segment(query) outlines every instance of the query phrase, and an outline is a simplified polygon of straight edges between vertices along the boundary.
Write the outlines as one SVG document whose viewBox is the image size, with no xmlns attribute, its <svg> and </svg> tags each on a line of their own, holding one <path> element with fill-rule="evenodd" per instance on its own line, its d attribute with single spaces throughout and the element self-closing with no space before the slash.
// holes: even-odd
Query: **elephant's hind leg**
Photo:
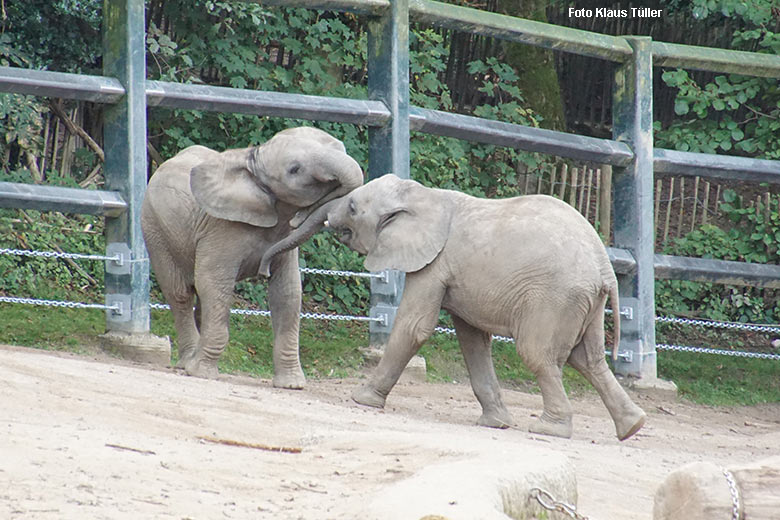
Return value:
<svg viewBox="0 0 780 520">
<path fill-rule="evenodd" d="M 478 425 L 496 428 L 507 428 L 514 423 L 510 414 L 503 402 L 491 355 L 491 338 L 490 334 L 475 328 L 456 316 L 452 315 L 457 336 L 469 374 L 472 388 L 482 408 L 483 412 L 477 423 Z"/>
<path fill-rule="evenodd" d="M 608 410 L 614 422 L 618 439 L 622 441 L 633 435 L 643 426 L 647 415 L 630 398 L 626 392 L 620 385 L 606 363 L 604 352 L 604 334 L 602 313 L 598 313 L 594 319 L 588 326 L 580 342 L 571 353 L 568 360 L 569 364 L 581 373 L 594 386 Z"/>
<path fill-rule="evenodd" d="M 536 422 L 529 427 L 529 432 L 568 438 L 572 436 L 572 408 L 564 389 L 562 379 L 562 367 L 569 349 L 561 347 L 567 343 L 573 344 L 574 338 L 567 327 L 554 327 L 556 313 L 544 308 L 538 308 L 533 312 L 527 312 L 522 316 L 520 325 L 515 334 L 517 349 L 527 367 L 535 374 L 543 399 L 543 412 Z"/>
<path fill-rule="evenodd" d="M 191 282 L 187 280 L 182 271 L 166 248 L 166 244 L 158 244 L 149 248 L 151 265 L 164 296 L 169 305 L 174 318 L 174 322 L 177 336 L 178 361 L 175 367 L 183 368 L 187 361 L 196 354 L 200 336 L 193 312 L 194 289 Z M 150 246 L 154 243 L 150 239 Z"/>
<path fill-rule="evenodd" d="M 560 366 L 550 365 L 534 370 L 539 385 L 543 400 L 543 412 L 536 422 L 530 425 L 528 430 L 532 433 L 568 438 L 572 437 L 573 425 L 573 415 L 572 408 L 564 389 L 562 381 L 562 370 Z"/>
</svg>

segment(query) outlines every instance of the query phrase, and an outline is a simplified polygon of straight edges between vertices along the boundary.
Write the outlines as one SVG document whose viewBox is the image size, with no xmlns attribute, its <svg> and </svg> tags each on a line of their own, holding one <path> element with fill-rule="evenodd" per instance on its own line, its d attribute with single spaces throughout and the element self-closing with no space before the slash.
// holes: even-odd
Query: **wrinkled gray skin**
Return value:
<svg viewBox="0 0 780 520">
<path fill-rule="evenodd" d="M 141 224 L 153 270 L 173 313 L 178 337 L 179 364 L 190 375 L 213 378 L 218 375 L 217 362 L 228 340 L 229 313 L 236 281 L 257 275 L 262 254 L 277 242 L 291 236 L 309 236 L 322 226 L 322 218 L 307 218 L 326 202 L 332 202 L 363 183 L 362 169 L 346 152 L 341 142 L 323 131 L 308 126 L 281 131 L 261 146 L 217 152 L 202 146 L 190 146 L 162 164 L 150 180 L 142 207 Z M 301 302 L 301 288 L 297 249 L 292 248 L 272 259 L 273 275 L 269 278 L 268 299 L 272 317 L 273 341 L 274 387 L 303 388 L 305 381 L 299 358 L 299 317 Z"/>
<path fill-rule="evenodd" d="M 328 226 L 341 233 L 341 241 L 366 256 L 365 267 L 370 270 L 397 269 L 407 273 L 404 293 L 384 355 L 368 383 L 354 391 L 352 398 L 361 404 L 380 408 L 408 362 L 436 327 L 441 307 L 451 313 L 474 391 L 484 411 L 477 424 L 502 428 L 514 423 L 502 400 L 491 357 L 491 333 L 515 337 L 517 352 L 537 378 L 543 398 L 543 413 L 530 428 L 532 432 L 569 438 L 572 433 L 572 409 L 562 383 L 562 367 L 567 361 L 595 386 L 614 421 L 618 438 L 623 440 L 637 432 L 645 422 L 645 413 L 633 403 L 612 374 L 605 360 L 603 315 L 608 296 L 618 309 L 617 282 L 604 246 L 592 226 L 570 206 L 550 196 L 534 195 L 501 200 L 478 199 L 458 192 L 427 188 L 415 182 L 387 174 L 349 193 L 328 214 Z M 616 345 L 619 335 L 619 317 L 615 321 Z"/>
</svg>

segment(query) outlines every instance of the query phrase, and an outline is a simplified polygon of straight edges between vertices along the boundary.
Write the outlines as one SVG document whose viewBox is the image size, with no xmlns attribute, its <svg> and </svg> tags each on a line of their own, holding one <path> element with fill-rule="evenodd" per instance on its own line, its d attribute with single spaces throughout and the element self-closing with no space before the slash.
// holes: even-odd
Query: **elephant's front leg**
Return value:
<svg viewBox="0 0 780 520">
<path fill-rule="evenodd" d="M 299 336 L 300 314 L 302 294 L 300 274 L 298 260 L 298 248 L 277 257 L 273 270 L 273 274 L 269 281 L 269 290 L 268 297 L 274 338 L 273 347 L 273 363 L 274 369 L 273 386 L 278 388 L 301 389 L 305 386 L 305 378 L 301 365 L 299 355 Z"/>
<path fill-rule="evenodd" d="M 356 389 L 352 395 L 353 400 L 363 405 L 383 408 L 387 396 L 400 377 L 404 369 L 426 339 L 432 334 L 437 322 L 446 286 L 426 274 L 427 268 L 419 272 L 407 274 L 404 292 L 389 339 L 385 347 L 384 354 L 368 383 Z"/>
<path fill-rule="evenodd" d="M 477 421 L 478 425 L 497 428 L 507 428 L 513 424 L 512 417 L 501 399 L 501 392 L 491 356 L 491 335 L 470 325 L 455 315 L 452 316 L 457 336 L 469 374 L 472 388 L 483 410 L 481 417 Z"/>
<path fill-rule="evenodd" d="M 183 360 L 186 373 L 193 376 L 214 379 L 218 376 L 218 361 L 229 339 L 229 322 L 230 310 L 233 300 L 233 292 L 238 266 L 221 265 L 204 260 L 196 266 L 195 277 L 196 291 L 198 295 L 198 306 L 200 310 L 200 334 L 197 351 L 192 355 Z"/>
</svg>

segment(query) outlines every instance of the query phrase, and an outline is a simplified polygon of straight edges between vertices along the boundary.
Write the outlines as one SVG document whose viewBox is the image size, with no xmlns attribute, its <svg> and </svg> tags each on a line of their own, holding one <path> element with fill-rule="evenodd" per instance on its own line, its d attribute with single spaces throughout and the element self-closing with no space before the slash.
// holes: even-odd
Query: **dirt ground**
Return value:
<svg viewBox="0 0 780 520">
<path fill-rule="evenodd" d="M 534 436 L 524 431 L 541 407 L 541 396 L 506 390 L 505 399 L 516 420 L 516 427 L 500 431 L 473 426 L 480 409 L 468 385 L 400 383 L 390 395 L 386 410 L 367 409 L 353 404 L 348 396 L 359 380 L 312 380 L 303 392 L 272 389 L 269 381 L 229 375 L 212 382 L 188 377 L 172 369 L 159 369 L 108 358 L 87 358 L 0 345 L 0 519 L 102 519 L 133 518 L 218 519 L 222 518 L 327 519 L 362 518 L 372 495 L 428 466 L 473 455 L 476 448 L 512 455 L 521 464 L 524 450 L 551 450 L 567 455 L 576 471 L 579 512 L 592 520 L 650 520 L 655 490 L 669 472 L 691 461 L 709 460 L 727 467 L 780 454 L 780 405 L 731 408 L 713 408 L 631 394 L 650 416 L 646 427 L 630 440 L 619 443 L 605 409 L 595 394 L 575 398 L 575 434 L 570 440 Z M 244 443 L 234 447 L 213 440 Z"/>
</svg>

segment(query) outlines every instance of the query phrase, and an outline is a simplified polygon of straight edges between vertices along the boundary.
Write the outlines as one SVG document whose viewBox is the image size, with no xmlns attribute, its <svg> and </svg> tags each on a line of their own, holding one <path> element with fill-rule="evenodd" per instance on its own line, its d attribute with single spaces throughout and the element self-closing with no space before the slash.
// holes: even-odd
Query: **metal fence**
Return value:
<svg viewBox="0 0 780 520">
<path fill-rule="evenodd" d="M 107 257 L 119 255 L 131 261 L 106 264 L 106 306 L 111 309 L 106 316 L 107 330 L 132 333 L 149 332 L 149 265 L 140 230 L 140 204 L 146 184 L 146 108 L 157 106 L 354 123 L 369 126 L 369 178 L 390 172 L 409 177 L 409 130 L 613 165 L 615 246 L 608 251 L 619 277 L 621 304 L 631 309 L 631 319 L 623 319 L 620 353 L 632 353 L 620 358 L 615 371 L 640 377 L 656 377 L 654 279 L 667 278 L 780 288 L 780 267 L 653 254 L 653 172 L 737 180 L 780 183 L 780 162 L 654 149 L 652 138 L 652 66 L 673 67 L 780 78 L 780 56 L 654 42 L 648 37 L 616 37 L 506 16 L 429 0 L 262 0 L 263 5 L 279 5 L 354 12 L 368 17 L 368 100 L 357 100 L 150 81 L 145 78 L 144 0 L 104 0 L 104 76 L 92 76 L 0 67 L 0 91 L 107 103 L 104 129 L 106 190 L 90 191 L 0 182 L 0 206 L 96 214 L 106 216 Z M 613 111 L 613 139 L 599 139 L 409 106 L 409 20 L 616 62 Z M 372 280 L 372 316 L 383 313 L 387 319 L 371 321 L 371 343 L 382 343 L 389 333 L 404 283 L 401 272 Z"/>
</svg>

